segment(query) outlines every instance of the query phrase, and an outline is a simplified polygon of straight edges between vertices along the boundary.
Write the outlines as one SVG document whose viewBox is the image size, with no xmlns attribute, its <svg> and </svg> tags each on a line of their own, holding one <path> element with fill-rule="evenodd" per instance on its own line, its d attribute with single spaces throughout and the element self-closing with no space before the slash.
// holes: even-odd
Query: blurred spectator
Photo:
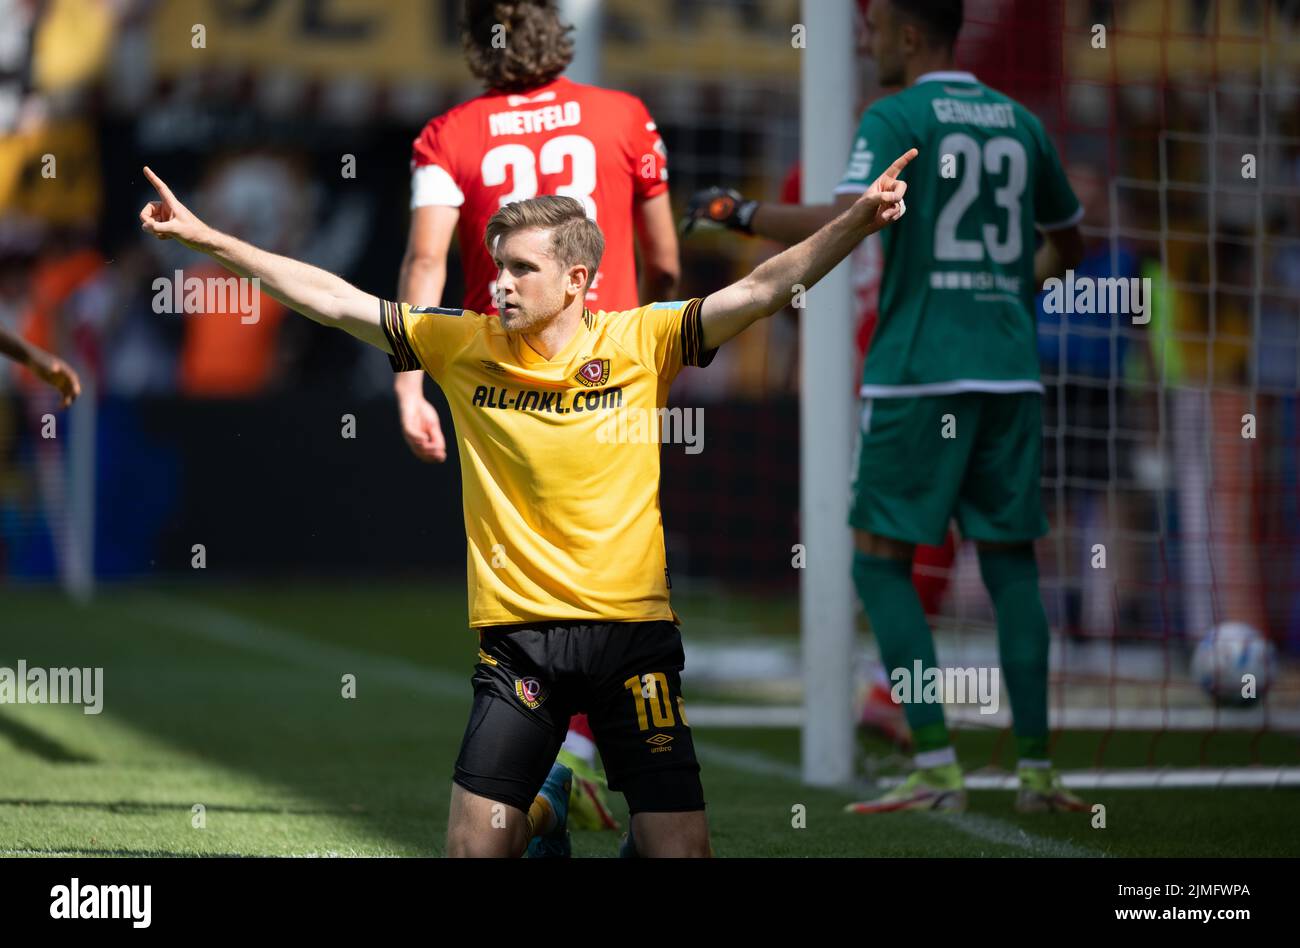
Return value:
<svg viewBox="0 0 1300 948">
<path fill-rule="evenodd" d="M 212 312 L 183 314 L 184 337 L 180 358 L 179 388 L 183 394 L 193 397 L 251 397 L 269 389 L 282 365 L 277 347 L 285 308 L 269 295 L 256 292 L 256 316 L 225 308 Z M 301 171 L 289 161 L 268 155 L 248 154 L 218 162 L 200 186 L 199 212 L 212 221 L 213 226 L 271 252 L 294 255 L 307 225 L 305 184 Z M 184 269 L 182 278 L 225 279 L 230 275 L 219 267 L 205 264 Z"/>
</svg>

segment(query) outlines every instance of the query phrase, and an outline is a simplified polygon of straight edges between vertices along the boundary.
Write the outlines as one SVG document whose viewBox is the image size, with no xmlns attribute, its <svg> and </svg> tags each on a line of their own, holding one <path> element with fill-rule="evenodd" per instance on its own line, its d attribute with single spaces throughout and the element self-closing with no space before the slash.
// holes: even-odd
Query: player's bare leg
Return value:
<svg viewBox="0 0 1300 948">
<path fill-rule="evenodd" d="M 631 817 L 631 836 L 634 841 L 635 856 L 649 858 L 704 858 L 712 856 L 705 810 L 683 812 L 640 812 Z"/>
<path fill-rule="evenodd" d="M 563 852 L 547 851 L 529 855 L 568 855 L 567 833 L 565 829 L 569 774 L 566 768 L 556 766 L 527 813 L 516 807 L 475 794 L 453 782 L 447 835 L 446 856 L 457 858 L 513 858 L 521 856 L 534 838 L 554 833 L 565 835 Z"/>
<path fill-rule="evenodd" d="M 532 834 L 528 815 L 518 808 L 472 793 L 453 782 L 446 843 L 446 856 L 457 858 L 510 858 L 522 855 Z"/>
</svg>

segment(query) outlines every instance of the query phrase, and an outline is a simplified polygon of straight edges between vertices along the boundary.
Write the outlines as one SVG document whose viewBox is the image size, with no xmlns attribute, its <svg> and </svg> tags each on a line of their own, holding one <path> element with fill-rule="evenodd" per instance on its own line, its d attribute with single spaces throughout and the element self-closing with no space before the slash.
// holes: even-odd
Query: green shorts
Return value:
<svg viewBox="0 0 1300 948">
<path fill-rule="evenodd" d="M 884 537 L 915 544 L 938 545 L 944 541 L 950 519 L 956 518 L 963 538 L 1006 543 L 1032 541 L 1048 532 L 1041 501 L 1042 425 L 1042 395 L 1027 392 L 1006 394 L 964 392 L 944 395 L 863 399 L 861 438 L 849 522 L 852 527 Z"/>
</svg>

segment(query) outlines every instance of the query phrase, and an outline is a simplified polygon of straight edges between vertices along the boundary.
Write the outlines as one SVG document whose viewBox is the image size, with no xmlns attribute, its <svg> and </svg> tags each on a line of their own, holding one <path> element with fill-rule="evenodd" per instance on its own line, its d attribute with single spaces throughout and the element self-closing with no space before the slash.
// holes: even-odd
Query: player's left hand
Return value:
<svg viewBox="0 0 1300 948">
<path fill-rule="evenodd" d="M 62 408 L 68 408 L 81 392 L 80 381 L 75 371 L 62 360 L 52 355 L 48 355 L 32 364 L 30 369 L 43 381 L 58 389 L 62 396 Z"/>
<path fill-rule="evenodd" d="M 159 239 L 175 239 L 192 247 L 202 236 L 208 227 L 176 198 L 165 183 L 146 166 L 143 170 L 145 176 L 155 188 L 162 200 L 148 202 L 142 209 L 139 216 L 143 230 Z"/>
<path fill-rule="evenodd" d="M 904 196 L 908 183 L 897 179 L 905 168 L 919 153 L 918 149 L 911 148 L 891 164 L 859 199 L 857 205 L 865 210 L 870 216 L 869 232 L 874 233 L 900 218 L 906 211 Z"/>
</svg>

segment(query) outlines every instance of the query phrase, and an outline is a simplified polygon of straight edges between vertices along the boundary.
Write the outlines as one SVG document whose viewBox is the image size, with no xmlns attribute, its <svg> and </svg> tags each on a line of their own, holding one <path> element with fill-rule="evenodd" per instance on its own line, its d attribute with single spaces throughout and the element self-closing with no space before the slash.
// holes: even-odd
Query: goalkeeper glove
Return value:
<svg viewBox="0 0 1300 948">
<path fill-rule="evenodd" d="M 752 219 L 759 204 L 757 200 L 747 199 L 734 189 L 713 187 L 696 192 L 692 197 L 680 226 L 683 235 L 689 235 L 697 225 L 728 228 L 752 235 Z"/>
</svg>

